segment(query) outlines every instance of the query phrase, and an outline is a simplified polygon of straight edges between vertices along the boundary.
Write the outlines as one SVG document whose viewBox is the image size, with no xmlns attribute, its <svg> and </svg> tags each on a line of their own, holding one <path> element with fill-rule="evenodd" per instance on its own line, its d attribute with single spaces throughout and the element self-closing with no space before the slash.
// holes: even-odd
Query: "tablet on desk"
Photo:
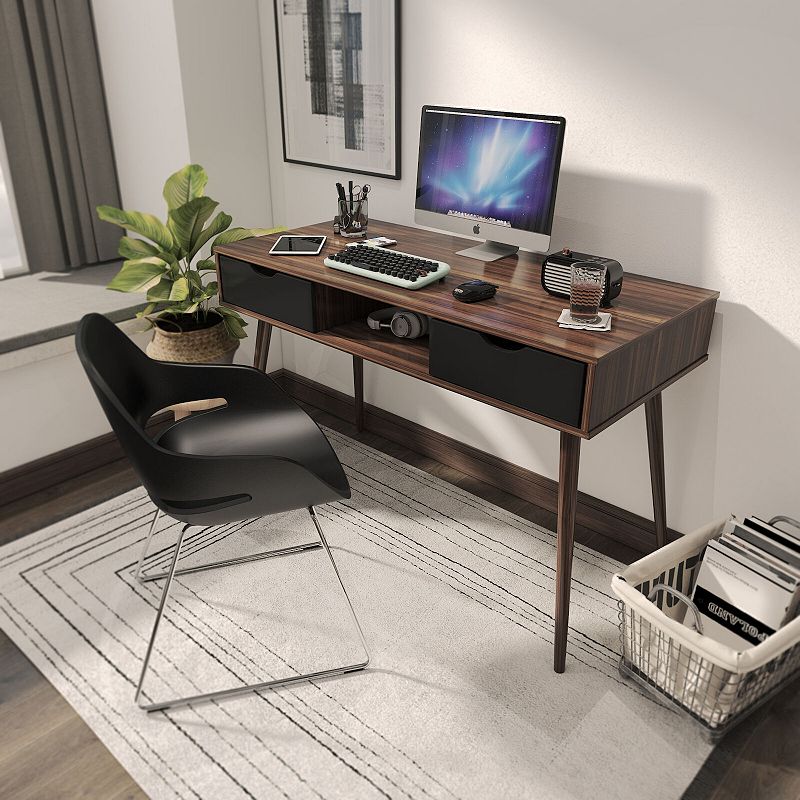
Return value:
<svg viewBox="0 0 800 800">
<path fill-rule="evenodd" d="M 275 243 L 270 250 L 270 254 L 289 254 L 318 255 L 325 243 L 327 237 L 324 235 L 320 236 L 302 235 L 282 235 Z"/>
</svg>

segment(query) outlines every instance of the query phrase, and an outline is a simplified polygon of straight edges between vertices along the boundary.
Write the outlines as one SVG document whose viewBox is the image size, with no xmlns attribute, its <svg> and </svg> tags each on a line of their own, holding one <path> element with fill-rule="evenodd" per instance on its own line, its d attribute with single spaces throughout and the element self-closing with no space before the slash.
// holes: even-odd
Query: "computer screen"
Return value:
<svg viewBox="0 0 800 800">
<path fill-rule="evenodd" d="M 425 224 L 466 233 L 482 234 L 495 241 L 535 248 L 543 243 L 547 246 L 551 230 L 565 124 L 564 118 L 543 116 L 425 106 L 422 113 L 420 136 L 416 207 L 415 218 Z M 546 238 L 529 238 L 524 234 L 541 234 Z"/>
</svg>

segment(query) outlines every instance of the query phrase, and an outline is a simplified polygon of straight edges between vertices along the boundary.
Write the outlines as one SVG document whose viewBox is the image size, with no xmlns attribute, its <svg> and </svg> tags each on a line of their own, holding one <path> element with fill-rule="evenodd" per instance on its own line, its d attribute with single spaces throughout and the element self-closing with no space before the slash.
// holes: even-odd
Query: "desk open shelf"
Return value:
<svg viewBox="0 0 800 800">
<path fill-rule="evenodd" d="M 364 321 L 354 321 L 317 332 L 311 332 L 297 328 L 281 321 L 259 316 L 265 322 L 276 327 L 316 341 L 352 355 L 394 370 L 515 414 L 581 436 L 581 430 L 573 426 L 558 424 L 543 416 L 435 377 L 429 374 L 429 341 L 427 336 L 419 339 L 400 339 L 387 332 L 376 332 L 369 329 Z M 245 313 L 254 313 L 241 309 Z"/>
<path fill-rule="evenodd" d="M 379 363 L 418 378 L 429 379 L 429 340 L 427 336 L 416 339 L 401 339 L 386 331 L 377 332 L 368 328 L 365 320 L 358 320 L 337 326 L 319 333 L 320 340 L 336 348 L 353 354 L 375 363 Z"/>
</svg>

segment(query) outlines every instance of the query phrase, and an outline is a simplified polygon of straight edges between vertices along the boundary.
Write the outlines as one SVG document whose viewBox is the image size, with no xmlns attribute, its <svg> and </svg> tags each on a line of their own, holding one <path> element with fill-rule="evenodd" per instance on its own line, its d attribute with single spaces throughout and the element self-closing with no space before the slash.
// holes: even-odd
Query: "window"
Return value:
<svg viewBox="0 0 800 800">
<path fill-rule="evenodd" d="M 7 155 L 2 134 L 2 128 L 0 126 L 0 279 L 27 272 L 27 267 L 20 233 L 16 206 L 13 195 L 13 189 L 10 182 Z"/>
</svg>

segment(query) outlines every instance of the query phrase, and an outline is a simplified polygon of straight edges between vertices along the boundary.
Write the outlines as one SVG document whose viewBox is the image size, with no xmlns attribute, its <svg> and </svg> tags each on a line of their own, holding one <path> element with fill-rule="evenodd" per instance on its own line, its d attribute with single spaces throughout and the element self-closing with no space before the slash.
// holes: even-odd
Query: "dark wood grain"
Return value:
<svg viewBox="0 0 800 800">
<path fill-rule="evenodd" d="M 341 291 L 319 283 L 315 283 L 314 290 L 314 316 L 315 322 L 319 329 L 326 329 L 357 320 L 363 321 L 372 312 L 383 307 L 384 303 L 369 297 L 346 291 Z"/>
<path fill-rule="evenodd" d="M 566 304 L 564 299 L 550 296 L 540 287 L 541 256 L 524 252 L 486 264 L 455 253 L 475 242 L 452 236 L 370 219 L 370 232 L 398 239 L 397 250 L 447 262 L 453 270 L 443 281 L 416 291 L 409 291 L 326 267 L 323 258 L 344 248 L 346 241 L 331 234 L 329 222 L 296 229 L 293 234 L 329 235 L 320 257 L 272 255 L 268 252 L 278 235 L 253 238 L 218 247 L 216 252 L 276 270 L 404 308 L 573 358 L 592 363 L 718 296 L 718 292 L 626 273 L 623 293 L 614 301 L 612 331 L 602 334 L 562 329 L 554 322 Z M 452 290 L 459 282 L 481 277 L 498 285 L 498 293 L 493 299 L 472 305 L 458 302 L 452 297 Z"/>
<path fill-rule="evenodd" d="M 580 451 L 581 438 L 562 432 L 560 436 L 560 447 L 557 534 L 555 621 L 554 646 L 554 671 L 563 674 L 565 667 L 567 646 L 572 565 Z"/>
<path fill-rule="evenodd" d="M 589 430 L 600 428 L 621 411 L 641 403 L 643 397 L 675 375 L 706 358 L 715 309 L 716 299 L 712 298 L 677 317 L 664 323 L 599 360 L 595 369 L 590 405 Z M 670 294 L 670 285 L 660 284 L 665 293 Z"/>
<path fill-rule="evenodd" d="M 0 631 L 0 670 L 3 676 L 0 709 L 0 797 L 18 800 L 36 800 L 44 798 L 103 798 L 109 800 L 121 800 L 125 798 L 147 798 L 144 793 L 61 695 L 41 675 L 4 634 Z"/>
<path fill-rule="evenodd" d="M 308 280 L 324 289 L 341 290 L 339 300 L 320 296 L 314 303 L 331 306 L 331 315 L 315 335 L 227 302 L 222 291 L 222 300 L 237 309 L 326 344 L 566 432 L 591 438 L 705 360 L 718 292 L 627 273 L 624 291 L 612 307 L 612 330 L 604 334 L 560 329 L 555 322 L 566 301 L 550 296 L 540 287 L 541 256 L 524 253 L 486 264 L 456 254 L 468 240 L 379 221 L 378 230 L 397 239 L 406 250 L 450 263 L 453 270 L 444 281 L 417 291 L 408 291 L 325 267 L 321 258 L 342 248 L 345 243 L 331 235 L 320 258 L 268 255 L 274 236 L 251 239 L 218 248 L 220 254 Z M 378 335 L 371 339 L 361 331 L 366 310 L 346 300 L 346 294 L 360 293 L 368 300 L 394 305 L 586 363 L 583 410 L 579 427 L 569 426 L 429 376 L 426 350 L 403 341 L 393 347 Z M 454 284 L 475 277 L 487 278 L 501 287 L 494 299 L 473 305 L 460 303 L 451 296 Z M 327 233 L 328 223 L 298 229 L 296 233 Z"/>
<path fill-rule="evenodd" d="M 272 325 L 264 320 L 258 320 L 256 337 L 255 342 L 255 349 L 253 366 L 262 371 L 266 371 L 270 345 L 272 329 Z"/>
<path fill-rule="evenodd" d="M 642 405 L 652 397 L 663 392 L 667 388 L 695 369 L 703 364 L 708 360 L 708 356 L 706 355 L 696 361 L 691 363 L 662 383 L 654 387 L 644 395 L 635 399 L 628 405 L 622 408 L 611 417 L 605 420 L 600 424 L 590 430 L 586 438 L 592 438 L 606 429 L 635 409 Z"/>
<path fill-rule="evenodd" d="M 0 632 L 0 784 L 0 798 L 107 798 L 111 800 L 147 797 L 67 702 L 4 633 Z M 73 477 L 62 471 L 49 473 L 52 480 L 43 488 L 28 497 L 17 499 L 2 494 L 6 502 L 0 505 L 0 544 L 21 537 L 141 485 L 126 459 L 119 459 Z M 74 454 L 60 460 L 68 463 Z"/>
<path fill-rule="evenodd" d="M 359 433 L 364 429 L 364 399 L 363 376 L 363 359 L 358 356 L 353 356 L 354 395 L 354 412 L 356 428 Z"/>
<path fill-rule="evenodd" d="M 664 446 L 661 393 L 658 393 L 645 402 L 646 423 L 653 503 L 656 541 L 659 548 L 667 543 L 666 500 L 665 473 L 664 462 Z"/>
</svg>

